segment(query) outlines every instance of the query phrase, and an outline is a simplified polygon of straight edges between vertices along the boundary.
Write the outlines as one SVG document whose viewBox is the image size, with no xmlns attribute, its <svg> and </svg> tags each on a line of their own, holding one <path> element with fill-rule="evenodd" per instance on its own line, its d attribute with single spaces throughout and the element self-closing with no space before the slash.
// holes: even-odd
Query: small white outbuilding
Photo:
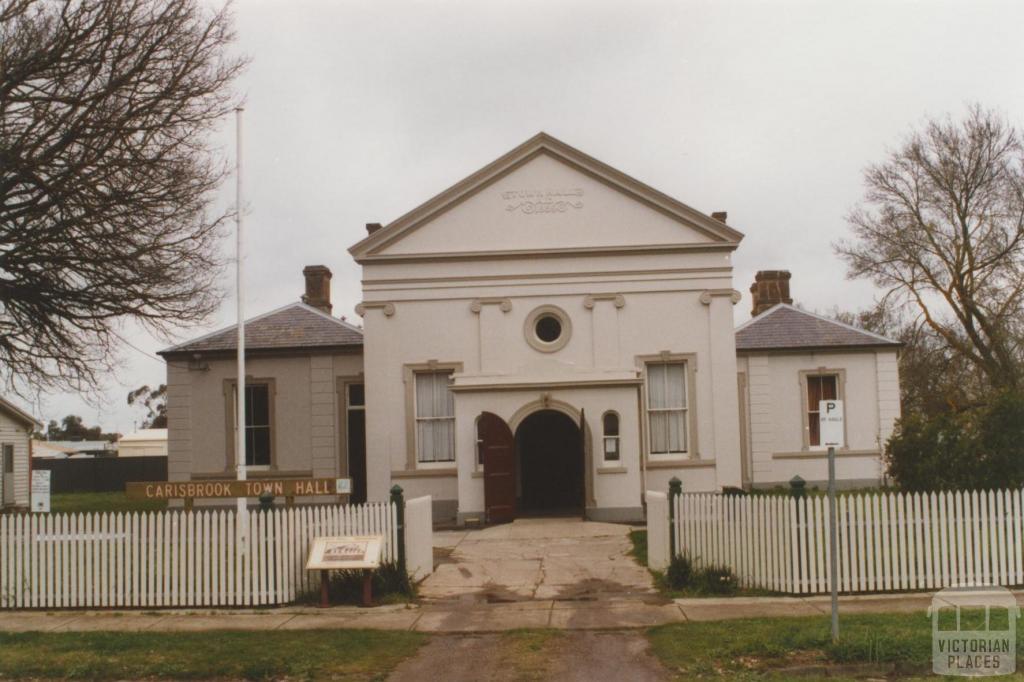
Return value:
<svg viewBox="0 0 1024 682">
<path fill-rule="evenodd" d="M 122 436 L 117 443 L 118 458 L 131 457 L 166 457 L 168 452 L 167 445 L 167 428 L 141 429 L 133 433 Z"/>
<path fill-rule="evenodd" d="M 0 508 L 27 508 L 30 502 L 29 483 L 31 464 L 31 439 L 33 431 L 44 426 L 25 411 L 0 396 L 0 479 Z"/>
</svg>

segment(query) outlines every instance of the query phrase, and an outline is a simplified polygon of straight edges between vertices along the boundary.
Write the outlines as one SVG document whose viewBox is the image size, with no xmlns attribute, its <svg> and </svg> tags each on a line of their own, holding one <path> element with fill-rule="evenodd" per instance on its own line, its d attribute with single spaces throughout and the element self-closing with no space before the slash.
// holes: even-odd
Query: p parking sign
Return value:
<svg viewBox="0 0 1024 682">
<path fill-rule="evenodd" d="M 825 447 L 842 448 L 845 444 L 844 411 L 843 400 L 821 400 L 819 404 L 819 424 L 820 444 Z"/>
</svg>

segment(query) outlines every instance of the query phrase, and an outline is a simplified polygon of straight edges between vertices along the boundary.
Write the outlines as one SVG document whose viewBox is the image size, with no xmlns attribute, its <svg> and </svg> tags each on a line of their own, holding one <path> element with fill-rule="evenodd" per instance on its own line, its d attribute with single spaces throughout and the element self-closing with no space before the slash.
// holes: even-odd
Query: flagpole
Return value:
<svg viewBox="0 0 1024 682">
<path fill-rule="evenodd" d="M 236 280 L 237 302 L 237 384 L 236 417 L 236 475 L 238 481 L 245 481 L 247 477 L 246 463 L 245 394 L 245 348 L 243 263 L 244 257 L 243 241 L 244 229 L 243 179 L 242 172 L 242 120 L 243 108 L 238 106 L 235 110 L 236 116 Z M 247 507 L 247 498 L 241 496 L 236 502 L 240 521 Z"/>
</svg>

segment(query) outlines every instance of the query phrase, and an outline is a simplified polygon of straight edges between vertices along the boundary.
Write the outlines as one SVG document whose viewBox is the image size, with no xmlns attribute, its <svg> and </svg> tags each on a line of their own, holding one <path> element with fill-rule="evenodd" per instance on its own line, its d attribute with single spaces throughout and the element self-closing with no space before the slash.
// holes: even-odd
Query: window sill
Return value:
<svg viewBox="0 0 1024 682">
<path fill-rule="evenodd" d="M 628 472 L 628 468 L 621 466 L 607 466 L 603 467 L 598 467 L 596 470 L 598 474 L 623 474 Z"/>
<path fill-rule="evenodd" d="M 827 459 L 828 454 L 827 450 L 807 450 L 809 451 L 789 452 L 780 452 L 772 453 L 772 459 Z M 880 457 L 881 453 L 876 450 L 847 450 L 841 449 L 836 451 L 836 457 Z"/>
<path fill-rule="evenodd" d="M 391 471 L 391 479 L 414 478 L 447 477 L 457 476 L 457 468 L 426 468 L 428 469 L 404 470 L 395 470 Z"/>
<path fill-rule="evenodd" d="M 688 468 L 694 468 L 715 467 L 715 459 L 687 459 L 667 460 L 658 459 L 656 460 L 648 460 L 646 464 L 646 469 L 665 469 Z"/>
</svg>

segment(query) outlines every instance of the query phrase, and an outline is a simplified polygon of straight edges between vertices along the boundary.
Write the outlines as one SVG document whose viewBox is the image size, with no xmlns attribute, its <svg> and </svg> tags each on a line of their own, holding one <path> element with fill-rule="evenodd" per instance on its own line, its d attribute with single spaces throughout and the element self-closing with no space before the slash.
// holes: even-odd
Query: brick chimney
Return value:
<svg viewBox="0 0 1024 682">
<path fill-rule="evenodd" d="M 330 282 L 333 274 L 325 265 L 312 265 L 304 267 L 303 272 L 305 280 L 305 294 L 301 297 L 301 301 L 330 315 L 332 310 Z"/>
<path fill-rule="evenodd" d="M 779 303 L 792 304 L 794 300 L 790 299 L 790 286 L 791 272 L 784 270 L 769 270 L 767 271 L 758 271 L 755 276 L 755 281 L 750 288 L 752 296 L 752 316 L 758 315 Z"/>
</svg>

